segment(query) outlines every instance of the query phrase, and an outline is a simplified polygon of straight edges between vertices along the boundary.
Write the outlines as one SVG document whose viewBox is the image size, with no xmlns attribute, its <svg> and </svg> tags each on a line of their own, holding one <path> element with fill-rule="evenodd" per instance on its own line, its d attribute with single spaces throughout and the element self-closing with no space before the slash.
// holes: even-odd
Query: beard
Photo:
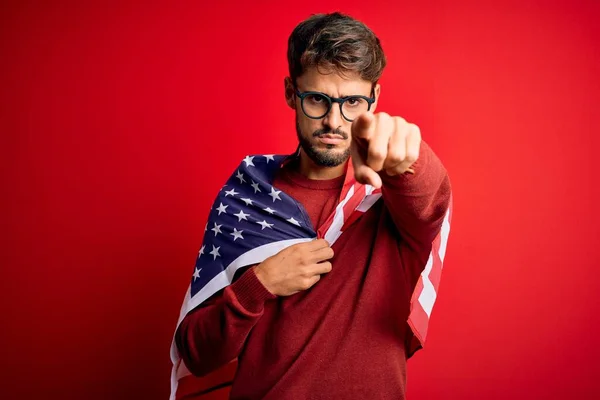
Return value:
<svg viewBox="0 0 600 400">
<path fill-rule="evenodd" d="M 350 158 L 351 151 L 349 146 L 341 152 L 335 150 L 336 145 L 331 144 L 327 144 L 325 150 L 319 149 L 318 145 L 314 144 L 302 134 L 298 120 L 296 119 L 296 131 L 300 146 L 313 162 L 318 165 L 324 167 L 335 167 L 340 165 Z M 342 136 L 343 140 L 348 140 L 349 135 L 340 129 L 332 130 L 328 128 L 324 128 L 315 131 L 311 136 L 315 138 L 325 134 L 336 134 Z"/>
</svg>

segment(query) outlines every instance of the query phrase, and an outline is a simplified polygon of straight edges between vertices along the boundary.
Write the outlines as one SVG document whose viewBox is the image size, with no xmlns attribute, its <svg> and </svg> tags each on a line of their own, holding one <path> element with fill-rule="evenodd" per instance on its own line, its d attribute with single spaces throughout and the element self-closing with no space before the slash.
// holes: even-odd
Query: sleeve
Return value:
<svg viewBox="0 0 600 400">
<path fill-rule="evenodd" d="M 235 359 L 239 354 L 250 332 L 263 314 L 265 302 L 277 297 L 267 290 L 258 279 L 254 271 L 254 267 L 250 267 L 241 275 L 239 279 L 199 307 L 188 313 L 179 326 L 175 336 L 176 345 L 184 363 L 193 375 L 203 376 Z"/>
<path fill-rule="evenodd" d="M 380 175 L 383 181 L 382 192 L 386 208 L 392 220 L 400 235 L 398 246 L 410 291 L 413 291 L 429 257 L 432 247 L 432 243 L 440 231 L 451 201 L 451 184 L 446 170 L 439 159 L 426 142 L 422 142 L 418 160 L 413 164 L 414 174 L 407 173 L 391 177 L 384 173 Z M 413 356 L 422 346 L 409 325 L 406 324 L 405 344 L 407 359 Z"/>
<path fill-rule="evenodd" d="M 397 176 L 389 176 L 384 172 L 380 174 L 383 183 L 382 188 L 384 203 L 405 244 L 414 251 L 429 253 L 432 242 L 440 231 L 445 216 L 450 204 L 451 188 L 449 177 L 445 168 L 439 159 L 427 143 L 422 141 L 418 160 L 413 164 L 414 174 L 405 173 Z"/>
</svg>

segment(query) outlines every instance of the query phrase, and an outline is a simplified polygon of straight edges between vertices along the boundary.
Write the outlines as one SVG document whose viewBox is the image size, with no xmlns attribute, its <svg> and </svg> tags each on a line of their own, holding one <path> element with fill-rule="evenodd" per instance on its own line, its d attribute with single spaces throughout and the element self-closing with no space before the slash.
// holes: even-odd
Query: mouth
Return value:
<svg viewBox="0 0 600 400">
<path fill-rule="evenodd" d="M 326 134 L 318 136 L 318 138 L 321 143 L 328 144 L 337 144 L 341 143 L 345 140 L 341 135 L 331 134 Z"/>
</svg>

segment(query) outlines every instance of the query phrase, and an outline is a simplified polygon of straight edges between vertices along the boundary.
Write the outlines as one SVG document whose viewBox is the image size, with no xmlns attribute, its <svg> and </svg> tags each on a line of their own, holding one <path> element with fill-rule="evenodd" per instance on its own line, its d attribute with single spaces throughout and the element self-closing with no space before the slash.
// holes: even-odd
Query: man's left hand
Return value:
<svg viewBox="0 0 600 400">
<path fill-rule="evenodd" d="M 383 183 L 378 173 L 382 171 L 392 176 L 407 172 L 415 173 L 411 166 L 418 159 L 421 140 L 421 134 L 418 126 L 410 123 L 400 117 L 393 117 L 383 112 L 375 114 L 368 112 L 361 115 L 353 121 L 351 129 L 352 139 L 351 149 L 355 178 L 359 183 L 371 185 L 379 189 Z"/>
</svg>

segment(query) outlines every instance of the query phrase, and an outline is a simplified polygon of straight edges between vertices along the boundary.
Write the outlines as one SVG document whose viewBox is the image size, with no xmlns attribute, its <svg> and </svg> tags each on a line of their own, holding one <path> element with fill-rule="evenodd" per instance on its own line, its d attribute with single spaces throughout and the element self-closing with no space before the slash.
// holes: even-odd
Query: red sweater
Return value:
<svg viewBox="0 0 600 400">
<path fill-rule="evenodd" d="M 439 231 L 450 200 L 450 183 L 443 165 L 426 143 L 422 143 L 419 159 L 414 165 L 415 173 L 392 177 L 383 174 L 383 198 L 370 209 L 334 243 L 333 270 L 310 289 L 288 297 L 275 297 L 258 281 L 252 267 L 244 270 L 236 281 L 186 316 L 176 333 L 176 343 L 186 366 L 195 375 L 204 375 L 238 357 L 239 364 L 230 395 L 232 399 L 405 399 L 406 361 L 419 347 L 409 348 L 413 336 L 407 323 L 411 295 L 431 249 L 431 242 Z M 344 180 L 344 176 L 330 180 L 309 180 L 293 170 L 294 164 L 289 164 L 276 175 L 274 186 L 288 193 L 303 204 L 315 228 L 321 225 L 334 209 Z"/>
</svg>

